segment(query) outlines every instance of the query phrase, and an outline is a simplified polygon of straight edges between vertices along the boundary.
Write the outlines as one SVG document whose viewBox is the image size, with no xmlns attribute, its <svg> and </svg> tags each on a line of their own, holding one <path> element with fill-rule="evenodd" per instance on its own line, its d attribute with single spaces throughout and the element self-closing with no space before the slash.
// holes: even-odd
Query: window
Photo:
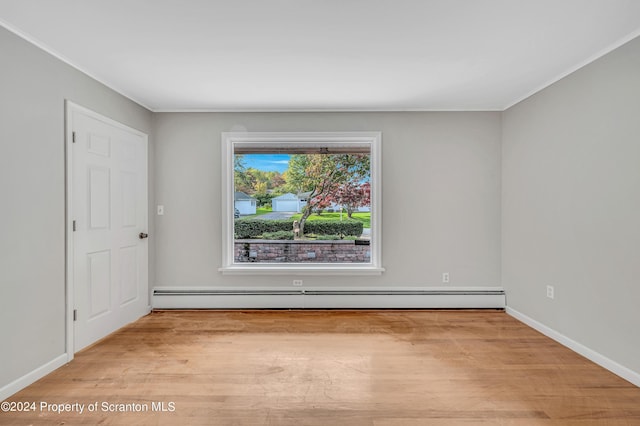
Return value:
<svg viewBox="0 0 640 426">
<path fill-rule="evenodd" d="M 226 274 L 287 274 L 381 274 L 384 270 L 381 265 L 380 154 L 381 133 L 377 132 L 354 132 L 272 133 L 231 132 L 222 134 L 222 210 L 223 254 L 221 271 Z"/>
</svg>

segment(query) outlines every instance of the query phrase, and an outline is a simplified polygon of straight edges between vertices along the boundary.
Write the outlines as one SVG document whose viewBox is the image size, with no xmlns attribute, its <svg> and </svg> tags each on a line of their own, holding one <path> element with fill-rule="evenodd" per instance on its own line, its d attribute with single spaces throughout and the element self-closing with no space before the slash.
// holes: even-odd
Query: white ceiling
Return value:
<svg viewBox="0 0 640 426">
<path fill-rule="evenodd" d="M 2 25 L 153 111 L 202 110 L 214 111 L 383 110 L 503 110 L 640 34 L 640 0 L 0 0 L 0 21 Z"/>
</svg>

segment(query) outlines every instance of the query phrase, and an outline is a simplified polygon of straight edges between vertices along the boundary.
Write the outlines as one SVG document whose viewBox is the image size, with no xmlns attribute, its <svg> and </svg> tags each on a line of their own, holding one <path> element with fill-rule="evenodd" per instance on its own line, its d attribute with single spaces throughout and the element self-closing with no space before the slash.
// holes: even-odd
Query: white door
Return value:
<svg viewBox="0 0 640 426">
<path fill-rule="evenodd" d="M 139 132 L 70 103 L 67 112 L 71 138 L 75 141 L 68 144 L 71 150 L 69 159 L 71 172 L 70 217 L 72 221 L 72 261 L 70 282 L 73 289 L 73 344 L 75 352 L 148 313 L 148 240 L 145 235 L 148 231 L 147 200 L 147 136 Z"/>
</svg>

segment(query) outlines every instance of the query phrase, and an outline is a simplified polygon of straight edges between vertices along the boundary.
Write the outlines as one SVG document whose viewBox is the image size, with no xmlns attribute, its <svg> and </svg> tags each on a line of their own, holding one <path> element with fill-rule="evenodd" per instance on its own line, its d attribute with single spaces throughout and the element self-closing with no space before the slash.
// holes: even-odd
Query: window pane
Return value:
<svg viewBox="0 0 640 426">
<path fill-rule="evenodd" d="M 339 144 L 305 143 L 275 143 L 234 144 L 234 238 L 233 263 L 371 263 L 371 157 L 370 144 L 363 143 Z"/>
</svg>

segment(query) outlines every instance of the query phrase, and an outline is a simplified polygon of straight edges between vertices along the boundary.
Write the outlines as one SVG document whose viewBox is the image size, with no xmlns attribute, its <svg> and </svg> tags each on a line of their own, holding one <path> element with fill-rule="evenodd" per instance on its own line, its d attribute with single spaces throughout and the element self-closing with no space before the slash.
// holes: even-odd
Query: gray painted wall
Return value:
<svg viewBox="0 0 640 426">
<path fill-rule="evenodd" d="M 221 170 L 221 132 L 236 130 L 259 131 L 382 131 L 382 201 L 383 265 L 388 269 L 381 277 L 305 277 L 305 286 L 339 285 L 366 286 L 440 286 L 442 272 L 451 272 L 450 286 L 498 286 L 500 282 L 500 113 L 483 112 L 479 113 L 165 113 L 153 114 L 156 143 L 156 202 L 165 206 L 165 215 L 156 218 L 157 286 L 291 286 L 292 277 L 282 276 L 251 277 L 223 276 L 217 271 L 221 264 Z M 403 249 L 408 241 L 413 250 Z"/>
<path fill-rule="evenodd" d="M 0 28 L 0 51 L 3 55 L 0 70 L 0 192 L 1 196 L 0 221 L 0 361 L 0 388 L 65 353 L 65 167 L 64 134 L 65 98 L 147 133 L 151 131 L 151 113 L 2 28 Z M 154 150 L 150 143 L 150 159 Z"/>
<path fill-rule="evenodd" d="M 506 290 L 508 306 L 635 371 L 640 372 L 640 197 L 640 39 L 636 39 L 503 113 L 502 283 Z M 555 300 L 546 299 L 545 285 L 555 285 Z"/>
</svg>

